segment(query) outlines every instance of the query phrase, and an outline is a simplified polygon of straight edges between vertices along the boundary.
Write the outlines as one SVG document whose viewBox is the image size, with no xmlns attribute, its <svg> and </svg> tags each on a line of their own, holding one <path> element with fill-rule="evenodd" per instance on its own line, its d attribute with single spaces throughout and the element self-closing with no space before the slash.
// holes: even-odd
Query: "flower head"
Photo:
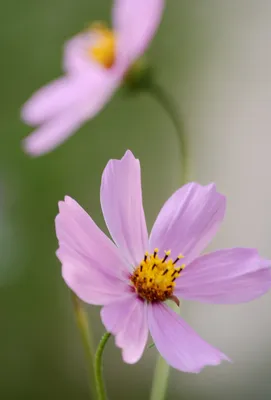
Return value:
<svg viewBox="0 0 271 400">
<path fill-rule="evenodd" d="M 32 155 L 39 155 L 50 151 L 65 140 L 87 120 L 95 116 L 103 107 L 121 83 L 124 76 L 135 61 L 143 54 L 152 38 L 160 22 L 164 4 L 164 0 L 115 0 L 112 17 L 113 29 L 108 29 L 104 24 L 96 23 L 83 33 L 77 35 L 65 45 L 64 56 L 64 68 L 66 75 L 56 80 L 39 90 L 27 101 L 22 110 L 22 118 L 30 125 L 39 126 L 24 142 L 25 150 Z"/>
<path fill-rule="evenodd" d="M 223 360 L 228 360 L 227 356 L 201 339 L 180 317 L 165 304 L 165 300 L 174 300 L 178 305 L 178 297 L 212 303 L 233 303 L 246 302 L 264 294 L 271 286 L 270 262 L 261 258 L 256 250 L 243 248 L 221 250 L 201 256 L 200 254 L 215 235 L 223 219 L 225 210 L 225 197 L 218 193 L 213 184 L 202 186 L 196 183 L 189 183 L 177 190 L 167 201 L 162 208 L 148 237 L 142 201 L 140 163 L 128 150 L 121 160 L 110 160 L 104 171 L 101 186 L 101 205 L 106 223 L 115 244 L 98 228 L 90 217 L 74 200 L 69 197 L 59 203 L 59 213 L 56 218 L 56 230 L 59 243 L 57 254 L 62 264 L 62 275 L 68 286 L 84 301 L 91 304 L 102 305 L 101 318 L 107 330 L 115 335 L 116 345 L 122 349 L 123 359 L 128 363 L 136 363 L 140 358 L 145 348 L 149 329 L 157 349 L 170 365 L 180 370 L 188 372 L 199 372 L 205 365 L 217 365 Z"/>
</svg>

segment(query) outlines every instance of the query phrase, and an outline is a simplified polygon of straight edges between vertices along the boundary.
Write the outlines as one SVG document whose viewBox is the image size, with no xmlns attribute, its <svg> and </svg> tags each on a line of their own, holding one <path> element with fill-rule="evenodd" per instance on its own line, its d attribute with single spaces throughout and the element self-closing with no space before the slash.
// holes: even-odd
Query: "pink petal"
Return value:
<svg viewBox="0 0 271 400">
<path fill-rule="evenodd" d="M 64 50 L 63 65 L 64 69 L 68 74 L 77 75 L 85 73 L 91 69 L 96 69 L 98 74 L 99 73 L 107 75 L 107 71 L 100 65 L 93 60 L 91 58 L 88 54 L 89 48 L 95 43 L 97 39 L 97 35 L 91 33 L 85 32 L 87 33 L 82 33 L 75 36 L 65 43 Z"/>
<path fill-rule="evenodd" d="M 61 114 L 56 117 L 35 130 L 34 132 L 24 139 L 23 144 L 24 150 L 29 154 L 33 156 L 38 156 L 46 153 L 53 150 L 57 146 L 69 138 L 74 132 L 77 129 L 82 125 L 86 118 L 82 116 L 82 113 L 77 110 L 72 110 Z"/>
<path fill-rule="evenodd" d="M 109 304 L 121 298 L 124 298 L 130 291 L 128 284 L 120 279 L 105 273 L 101 270 L 99 270 L 95 267 L 91 268 L 87 261 L 83 263 L 80 261 L 80 257 L 72 256 L 71 257 L 69 249 L 65 248 L 65 246 L 61 246 L 57 253 L 58 258 L 62 261 L 62 276 L 68 287 L 70 287 L 77 295 L 80 299 L 89 304 L 102 305 Z"/>
<path fill-rule="evenodd" d="M 118 57 L 123 58 L 123 56 L 128 57 L 130 63 L 132 62 L 143 54 L 153 37 L 160 23 L 164 7 L 164 0 L 138 0 L 134 1 L 128 0 L 115 0 L 113 11 L 113 24 L 118 36 L 119 41 L 118 48 Z"/>
<path fill-rule="evenodd" d="M 202 186 L 196 183 L 189 183 L 178 190 L 169 198 L 162 208 L 154 224 L 150 237 L 150 249 L 158 247 L 161 252 L 171 250 L 173 259 L 181 253 L 185 256 L 184 261 L 187 264 L 197 257 L 212 239 L 215 235 L 223 219 L 225 211 L 225 197 L 217 192 L 214 183 L 207 186 Z"/>
<path fill-rule="evenodd" d="M 52 150 L 65 140 L 87 120 L 93 118 L 104 106 L 109 100 L 120 83 L 121 79 L 117 73 L 111 73 L 93 63 L 89 59 L 89 66 L 76 75 L 76 73 L 68 75 L 53 82 L 37 91 L 28 101 L 24 106 L 22 110 L 22 118 L 29 124 L 35 125 L 44 123 L 44 125 L 37 129 L 25 142 L 25 150 L 32 155 L 39 155 Z M 75 63 L 76 65 L 79 61 L 71 55 L 69 59 L 70 64 Z"/>
<path fill-rule="evenodd" d="M 95 73 L 97 76 L 101 75 L 103 80 L 117 81 L 116 87 L 122 81 L 123 75 L 128 67 L 121 62 L 117 62 L 109 69 L 105 68 L 88 54 L 89 50 L 96 44 L 99 39 L 99 34 L 92 32 L 91 27 L 88 32 L 80 34 L 72 38 L 65 44 L 63 65 L 66 72 L 74 77 L 91 73 L 91 74 Z M 99 79 L 98 77 L 93 80 Z"/>
<path fill-rule="evenodd" d="M 204 367 L 208 365 L 216 365 L 220 364 L 222 360 L 229 360 L 227 356 L 222 353 L 217 349 L 208 344 L 202 339 L 173 311 L 168 307 L 161 303 L 156 304 L 151 304 L 148 308 L 148 317 L 149 327 L 152 337 L 157 348 L 168 364 L 177 369 L 186 372 L 198 373 Z"/>
<path fill-rule="evenodd" d="M 88 268 L 90 272 L 94 269 L 107 275 L 113 277 L 123 280 L 127 280 L 129 276 L 129 272 L 128 267 L 121 256 L 119 251 L 109 238 L 100 230 L 88 214 L 81 208 L 77 202 L 66 195 L 64 202 L 59 202 L 59 213 L 55 219 L 57 237 L 59 241 L 60 260 L 64 263 L 66 262 L 65 254 L 68 262 L 71 258 L 76 259 L 80 263 Z"/>
<path fill-rule="evenodd" d="M 22 109 L 22 117 L 25 122 L 31 125 L 38 125 L 55 116 L 64 110 L 77 103 L 80 98 L 81 98 L 84 91 L 84 80 L 80 79 L 74 79 L 68 76 L 66 77 L 62 77 L 52 82 L 38 90 L 25 104 Z"/>
<path fill-rule="evenodd" d="M 148 237 L 142 200 L 140 164 L 130 151 L 127 151 L 121 160 L 110 160 L 103 173 L 101 188 L 101 203 L 104 216 L 106 223 L 112 237 L 117 245 L 121 250 L 130 265 L 136 266 L 143 259 L 144 254 L 148 247 Z"/>
<path fill-rule="evenodd" d="M 271 288 L 271 272 L 270 267 L 271 261 L 263 260 L 255 249 L 236 248 L 217 251 L 200 257 L 187 266 L 180 276 L 176 281 L 176 285 L 175 294 L 186 299 L 198 300 L 202 302 L 217 303 L 237 303 L 250 301 L 266 293 Z"/>
<path fill-rule="evenodd" d="M 141 358 L 147 341 L 148 333 L 146 307 L 146 303 L 138 299 L 135 294 L 131 294 L 124 299 L 105 306 L 101 312 L 101 316 L 103 323 L 108 331 L 115 335 L 116 345 L 122 349 L 123 360 L 128 363 L 132 364 L 137 362 Z"/>
<path fill-rule="evenodd" d="M 60 97 L 64 96 L 65 90 L 60 94 L 60 91 L 53 96 L 53 86 L 52 88 L 51 97 L 46 95 L 42 96 L 42 92 L 31 100 L 28 105 L 28 119 L 33 121 L 54 117 L 45 123 L 33 133 L 25 139 L 24 144 L 25 151 L 30 154 L 36 156 L 43 154 L 52 150 L 63 142 L 77 130 L 83 123 L 92 118 L 100 111 L 112 95 L 118 84 L 115 78 L 108 76 L 104 81 L 101 75 L 95 75 L 93 70 L 93 74 L 85 75 L 75 79 L 77 83 L 66 88 L 66 94 L 70 96 L 67 100 L 63 100 L 62 105 L 56 106 L 56 100 L 60 101 Z M 54 115 L 55 110 L 60 111 L 62 106 L 66 110 Z M 52 109 L 55 105 L 56 109 Z"/>
</svg>

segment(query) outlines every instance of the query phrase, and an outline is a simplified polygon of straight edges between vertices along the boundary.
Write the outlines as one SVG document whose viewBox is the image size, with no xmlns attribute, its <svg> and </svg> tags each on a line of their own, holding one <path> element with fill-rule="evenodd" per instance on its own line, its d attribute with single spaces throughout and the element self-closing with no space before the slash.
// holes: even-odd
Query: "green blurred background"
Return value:
<svg viewBox="0 0 271 400">
<path fill-rule="evenodd" d="M 181 175 L 178 143 L 171 122 L 154 101 L 146 95 L 128 97 L 121 93 L 117 94 L 103 112 L 52 153 L 33 160 L 22 152 L 20 140 L 31 131 L 19 119 L 20 107 L 36 89 L 61 74 L 61 58 L 63 42 L 94 20 L 110 20 L 111 0 L 48 0 L 43 2 L 35 0 L 10 0 L 1 3 L 2 19 L 0 26 L 2 43 L 1 68 L 0 224 L 0 319 L 0 398 L 5 400 L 24 399 L 88 399 L 88 386 L 83 354 L 71 307 L 69 291 L 62 281 L 60 265 L 55 256 L 57 245 L 54 229 L 54 219 L 57 212 L 57 202 L 67 194 L 75 198 L 92 216 L 101 227 L 105 228 L 99 205 L 99 186 L 102 171 L 109 158 L 120 158 L 128 147 L 141 161 L 143 173 L 144 204 L 149 226 L 165 200 L 179 185 Z M 228 196 L 228 213 L 222 229 L 211 248 L 246 245 L 257 247 L 264 256 L 271 258 L 270 236 L 271 232 L 270 134 L 271 122 L 271 2 L 259 0 L 168 0 L 165 15 L 159 31 L 148 53 L 160 83 L 174 96 L 179 105 L 190 142 L 193 165 L 192 178 L 202 183 L 216 182 L 220 190 Z M 198 376 L 172 371 L 167 399 L 269 399 L 271 394 L 270 298 L 269 294 L 252 303 L 238 306 L 213 306 L 185 303 L 182 308 L 183 317 L 207 340 L 233 358 L 234 363 L 206 369 Z M 112 339 L 105 353 L 105 375 L 110 399 L 147 399 L 156 357 L 156 349 L 149 349 L 137 366 L 123 365 L 119 350 L 115 348 Z M 96 344 L 104 330 L 100 321 L 98 307 L 88 307 Z"/>
</svg>

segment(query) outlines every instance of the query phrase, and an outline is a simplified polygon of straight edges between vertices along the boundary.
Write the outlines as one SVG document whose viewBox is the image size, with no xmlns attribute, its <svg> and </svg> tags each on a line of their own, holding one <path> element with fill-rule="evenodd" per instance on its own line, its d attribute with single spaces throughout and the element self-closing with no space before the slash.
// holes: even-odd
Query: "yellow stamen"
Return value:
<svg viewBox="0 0 271 400">
<path fill-rule="evenodd" d="M 159 250 L 155 247 L 154 253 L 150 255 L 146 252 L 144 258 L 138 267 L 135 269 L 133 274 L 130 279 L 138 295 L 149 302 L 164 301 L 169 298 L 172 298 L 175 285 L 176 285 L 175 280 L 179 277 L 181 272 L 185 266 L 183 263 L 181 266 L 174 266 L 184 256 L 179 255 L 175 261 L 168 259 L 171 252 L 169 251 L 165 251 L 165 255 L 162 259 L 158 257 Z"/>
<path fill-rule="evenodd" d="M 106 27 L 103 23 L 95 23 L 90 27 L 90 32 L 94 33 L 97 37 L 96 43 L 90 47 L 89 47 L 87 51 L 89 56 L 100 64 L 106 68 L 111 68 L 115 61 L 116 44 L 116 40 L 114 32 Z"/>
</svg>

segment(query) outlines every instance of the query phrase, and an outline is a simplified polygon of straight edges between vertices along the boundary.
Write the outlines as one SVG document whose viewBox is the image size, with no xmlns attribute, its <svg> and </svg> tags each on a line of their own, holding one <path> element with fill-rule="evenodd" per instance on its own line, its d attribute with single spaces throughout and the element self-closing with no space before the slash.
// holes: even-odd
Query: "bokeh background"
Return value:
<svg viewBox="0 0 271 400">
<path fill-rule="evenodd" d="M 87 124 L 67 142 L 53 152 L 37 159 L 31 159 L 22 152 L 20 140 L 31 131 L 20 121 L 19 112 L 21 105 L 37 88 L 61 74 L 61 54 L 64 41 L 94 20 L 110 20 L 110 0 L 22 0 L 9 0 L 1 4 L 1 53 L 0 239 L 0 398 L 4 400 L 89 399 L 83 352 L 73 316 L 69 292 L 61 279 L 60 266 L 55 256 L 56 242 L 54 224 L 58 200 L 69 194 L 82 204 L 101 227 L 105 228 L 99 205 L 99 189 L 101 173 L 109 158 L 120 158 L 128 147 L 142 161 L 144 201 L 149 228 L 165 199 L 178 187 L 181 175 L 178 142 L 171 122 L 154 101 L 145 94 L 132 98 L 119 92 L 99 116 Z M 270 167 L 271 119 L 271 2 L 263 0 L 168 0 L 163 22 L 149 52 L 149 58 L 156 68 L 158 81 L 176 98 L 190 143 L 193 165 L 192 178 L 204 184 L 214 180 L 228 199 L 228 208 L 225 223 L 211 248 L 238 246 L 257 247 L 262 255 L 271 258 L 271 174 Z M 236 306 L 216 306 L 183 302 L 182 315 L 200 335 L 231 357 L 235 363 L 206 368 L 200 375 L 189 375 L 175 371 L 171 373 L 167 399 L 182 399 L 270 399 L 271 393 L 271 293 L 252 303 Z M 147 350 L 142 360 L 135 366 L 124 365 L 112 339 L 105 352 L 105 376 L 111 399 L 147 399 L 156 357 L 155 348 Z M 88 307 L 96 344 L 103 332 L 97 307 Z"/>
</svg>

